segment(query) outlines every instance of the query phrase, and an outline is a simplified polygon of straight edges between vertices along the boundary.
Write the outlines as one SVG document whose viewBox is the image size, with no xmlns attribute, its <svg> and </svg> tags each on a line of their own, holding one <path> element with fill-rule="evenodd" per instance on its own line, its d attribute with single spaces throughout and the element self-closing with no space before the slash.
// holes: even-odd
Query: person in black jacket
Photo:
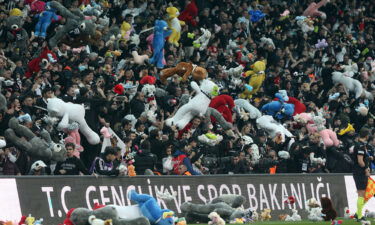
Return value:
<svg viewBox="0 0 375 225">
<path fill-rule="evenodd" d="M 137 93 L 130 103 L 131 113 L 137 118 L 139 118 L 141 114 L 145 111 L 144 94 L 141 92 L 137 92 Z"/>
<path fill-rule="evenodd" d="M 94 161 L 93 168 L 89 170 L 91 171 L 89 172 L 93 172 L 98 175 L 117 176 L 118 176 L 120 172 L 116 166 L 114 162 L 116 160 L 117 150 L 111 146 L 107 146 L 104 152 L 101 157 L 97 157 Z"/>
<path fill-rule="evenodd" d="M 82 161 L 75 156 L 73 155 L 75 148 L 75 144 L 73 143 L 67 143 L 65 146 L 67 153 L 67 158 L 65 161 L 57 163 L 54 173 L 56 175 L 78 175 L 81 173 L 85 175 L 89 175 L 89 171 L 87 169 L 84 165 Z"/>
<path fill-rule="evenodd" d="M 156 170 L 156 166 L 157 158 L 155 155 L 150 152 L 150 142 L 147 140 L 145 140 L 141 143 L 140 148 L 134 158 L 134 164 L 137 176 L 138 175 L 144 175 L 146 169 L 149 169 L 153 171 Z"/>
</svg>

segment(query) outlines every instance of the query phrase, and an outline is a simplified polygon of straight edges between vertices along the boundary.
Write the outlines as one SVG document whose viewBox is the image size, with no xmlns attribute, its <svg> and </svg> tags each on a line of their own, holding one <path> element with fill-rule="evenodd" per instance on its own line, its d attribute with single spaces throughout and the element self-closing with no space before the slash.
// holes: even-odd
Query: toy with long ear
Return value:
<svg viewBox="0 0 375 225">
<path fill-rule="evenodd" d="M 205 116 L 209 122 L 211 121 L 210 116 L 213 116 L 221 127 L 225 130 L 228 130 L 233 128 L 231 124 L 224 119 L 224 118 L 216 109 L 209 107 L 206 112 Z"/>
</svg>

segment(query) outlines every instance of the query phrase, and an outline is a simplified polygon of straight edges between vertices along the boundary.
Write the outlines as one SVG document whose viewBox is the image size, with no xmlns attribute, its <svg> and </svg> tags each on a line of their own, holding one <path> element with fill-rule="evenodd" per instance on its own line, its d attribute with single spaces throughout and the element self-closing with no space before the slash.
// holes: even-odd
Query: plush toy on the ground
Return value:
<svg viewBox="0 0 375 225">
<path fill-rule="evenodd" d="M 152 43 L 153 51 L 153 55 L 150 59 L 149 62 L 152 64 L 156 65 L 157 68 L 163 68 L 164 66 L 163 62 L 164 54 L 163 50 L 164 50 L 165 41 L 166 37 L 170 36 L 172 32 L 172 31 L 167 29 L 168 25 L 166 21 L 162 20 L 156 20 L 155 22 L 153 39 Z"/>
<path fill-rule="evenodd" d="M 252 91 L 246 90 L 242 93 L 240 97 L 242 98 L 249 99 L 253 96 L 252 95 L 257 93 L 261 87 L 265 78 L 265 73 L 266 65 L 265 61 L 257 61 L 250 67 L 253 69 L 246 72 L 245 72 L 244 76 L 246 77 L 250 77 L 249 84 L 252 88 Z"/>
<path fill-rule="evenodd" d="M 34 159 L 38 160 L 42 160 L 47 162 L 51 160 L 58 162 L 64 161 L 66 152 L 65 148 L 63 145 L 52 142 L 50 135 L 46 130 L 40 131 L 41 138 L 36 136 L 30 129 L 20 124 L 19 123 L 18 119 L 14 117 L 9 122 L 9 128 L 5 131 L 4 135 L 7 141 L 14 144 L 17 148 L 25 152 Z"/>
<path fill-rule="evenodd" d="M 235 106 L 233 98 L 231 96 L 227 95 L 223 94 L 225 95 L 220 95 L 213 98 L 208 106 L 215 109 L 222 114 L 225 120 L 230 123 L 233 123 L 232 112 L 232 111 Z M 211 120 L 214 124 L 216 121 L 212 116 Z"/>
<path fill-rule="evenodd" d="M 93 38 L 96 33 L 96 26 L 91 19 L 86 19 L 82 12 L 78 8 L 71 11 L 66 8 L 60 3 L 56 1 L 51 1 L 50 3 L 52 8 L 58 10 L 61 15 L 67 20 L 64 26 L 56 32 L 54 36 L 50 38 L 49 43 L 50 47 L 55 47 L 61 42 L 65 39 L 65 43 L 76 43 L 78 38 L 82 39 L 84 37 L 89 37 Z M 86 45 L 88 43 L 82 43 L 82 46 Z M 91 38 L 87 38 L 88 41 Z"/>
<path fill-rule="evenodd" d="M 208 225 L 225 225 L 225 222 L 220 216 L 217 212 L 211 212 L 208 216 L 208 217 L 211 221 L 208 222 Z"/>
<path fill-rule="evenodd" d="M 22 17 L 20 16 L 11 16 L 6 19 L 6 26 L 8 30 L 7 35 L 7 40 L 12 43 L 14 43 L 14 47 L 19 49 L 20 53 L 26 50 L 29 38 L 27 33 L 25 29 L 23 28 L 22 27 Z"/>
<path fill-rule="evenodd" d="M 296 209 L 292 209 L 293 214 L 292 215 L 292 216 L 287 215 L 285 219 L 285 221 L 301 221 L 301 216 L 299 215 L 297 210 Z"/>
<path fill-rule="evenodd" d="M 235 109 L 240 116 L 240 118 L 245 120 L 245 121 L 249 119 L 257 119 L 262 116 L 262 114 L 257 108 L 250 104 L 248 100 L 242 99 L 236 99 L 234 102 L 236 106 Z M 247 119 L 243 118 L 245 116 L 242 112 L 241 114 L 241 110 L 245 110 L 248 115 L 246 115 Z"/>
<path fill-rule="evenodd" d="M 191 87 L 197 94 L 191 99 L 190 99 L 188 103 L 179 108 L 175 115 L 167 120 L 166 121 L 166 126 L 171 126 L 175 125 L 179 129 L 183 129 L 190 121 L 194 116 L 199 115 L 203 116 L 206 112 L 212 97 L 214 97 L 218 95 L 219 88 L 215 83 L 207 79 L 202 81 L 200 86 L 194 81 L 191 82 Z"/>
<path fill-rule="evenodd" d="M 68 103 L 65 102 L 60 99 L 56 98 L 48 98 L 47 108 L 49 115 L 53 117 L 58 117 L 62 119 L 58 127 L 65 128 L 69 122 L 76 122 L 79 124 L 79 128 L 81 132 L 86 138 L 90 144 L 95 145 L 99 143 L 100 141 L 99 135 L 92 130 L 88 125 L 85 119 L 85 110 L 83 106 L 78 104 Z"/>
<path fill-rule="evenodd" d="M 174 212 L 168 209 L 161 209 L 156 200 L 156 199 L 149 195 L 142 194 L 138 194 L 135 190 L 133 190 L 128 193 L 128 198 L 132 201 L 136 202 L 139 206 L 140 210 L 145 217 L 150 221 L 150 224 L 155 225 L 173 225 L 173 218 Z"/>
<path fill-rule="evenodd" d="M 188 223 L 196 223 L 194 222 L 207 223 L 208 221 L 208 215 L 212 212 L 216 212 L 225 220 L 231 221 L 237 218 L 241 218 L 245 216 L 247 212 L 245 210 L 238 208 L 245 202 L 245 198 L 243 196 L 235 195 L 224 195 L 214 199 L 210 203 L 204 204 L 197 204 L 189 202 L 186 202 L 181 205 L 181 210 L 184 214 L 186 219 Z"/>
<path fill-rule="evenodd" d="M 319 8 L 323 6 L 328 2 L 331 0 L 322 0 L 317 3 L 313 2 L 307 7 L 303 13 L 303 16 L 310 17 L 320 17 L 324 19 L 326 18 L 326 14 L 324 12 L 320 11 L 319 12 Z"/>
<path fill-rule="evenodd" d="M 270 115 L 276 118 L 277 119 L 289 118 L 293 116 L 294 112 L 294 105 L 285 103 L 285 98 L 280 93 L 276 93 L 275 96 L 276 100 L 266 104 L 261 108 L 261 111 L 265 113 L 266 115 Z"/>
<path fill-rule="evenodd" d="M 195 48 L 199 48 L 201 51 L 207 48 L 209 41 L 211 37 L 211 33 L 208 29 L 200 28 L 202 34 L 199 38 L 194 41 L 193 40 L 193 45 Z"/>
<path fill-rule="evenodd" d="M 38 73 L 41 69 L 48 69 L 52 63 L 56 63 L 57 61 L 57 57 L 55 53 L 51 51 L 50 51 L 48 47 L 44 47 L 42 50 L 42 51 L 38 57 L 31 60 L 28 64 L 27 70 L 25 74 L 25 77 L 28 78 L 32 77 L 34 73 Z"/>
<path fill-rule="evenodd" d="M 272 116 L 266 115 L 264 115 L 262 116 L 256 120 L 256 125 L 257 123 L 258 128 L 263 129 L 269 134 L 271 138 L 275 138 L 278 134 L 281 134 L 282 141 L 285 141 L 285 136 L 290 137 L 294 136 L 293 135 L 292 133 L 281 124 L 275 121 Z"/>
<path fill-rule="evenodd" d="M 56 13 L 56 9 L 52 8 L 50 3 L 48 1 L 45 6 L 45 11 L 44 11 L 36 16 L 39 19 L 35 27 L 35 34 L 34 32 L 35 37 L 47 38 L 46 37 L 48 28 L 53 21 L 55 21 L 59 20 L 59 16 Z"/>
<path fill-rule="evenodd" d="M 183 11 L 181 13 L 178 18 L 178 19 L 183 21 L 190 25 L 195 26 L 197 26 L 197 22 L 195 19 L 198 15 L 198 8 L 196 4 L 195 0 L 190 0 Z"/>
<path fill-rule="evenodd" d="M 178 76 L 182 77 L 182 81 L 186 81 L 191 76 L 194 81 L 198 82 L 203 80 L 206 79 L 207 75 L 208 75 L 206 69 L 202 67 L 200 67 L 191 63 L 183 62 L 179 62 L 175 67 L 171 68 L 163 69 L 161 72 L 160 79 L 162 83 L 166 83 L 167 79 L 175 74 L 180 75 Z"/>
<path fill-rule="evenodd" d="M 175 7 L 169 7 L 165 10 L 168 14 L 168 27 L 172 30 L 172 34 L 170 36 L 168 40 L 169 43 L 174 44 L 177 48 L 179 45 L 178 41 L 179 42 L 181 35 L 181 25 L 184 25 L 185 23 L 184 21 L 180 21 L 178 18 L 178 17 L 180 14 L 177 8 Z"/>
<path fill-rule="evenodd" d="M 340 143 L 335 132 L 330 129 L 327 129 L 325 126 L 326 121 L 323 117 L 319 116 L 314 116 L 316 117 L 313 117 L 314 124 L 315 124 L 317 128 L 317 133 L 318 131 L 323 141 L 325 147 L 331 147 L 333 146 L 338 147 Z"/>
<path fill-rule="evenodd" d="M 317 200 L 314 198 L 310 198 L 312 199 L 308 199 L 305 203 L 305 207 L 308 214 L 308 220 L 316 222 L 319 221 L 323 221 L 323 218 L 322 209 L 319 204 Z"/>
<path fill-rule="evenodd" d="M 261 217 L 261 221 L 268 221 L 272 218 L 271 213 L 271 209 L 267 209 L 269 208 L 265 209 L 261 212 L 260 217 Z"/>
<path fill-rule="evenodd" d="M 332 200 L 326 197 L 322 197 L 320 201 L 321 203 L 322 208 L 322 212 L 324 220 L 325 221 L 332 221 L 336 219 L 338 215 L 337 214 L 336 210 L 333 207 Z"/>
</svg>

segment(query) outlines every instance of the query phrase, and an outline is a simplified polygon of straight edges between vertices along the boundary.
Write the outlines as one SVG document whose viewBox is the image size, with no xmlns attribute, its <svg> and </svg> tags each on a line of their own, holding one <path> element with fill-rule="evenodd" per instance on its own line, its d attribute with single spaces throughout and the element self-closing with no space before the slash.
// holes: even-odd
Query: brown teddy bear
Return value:
<svg viewBox="0 0 375 225">
<path fill-rule="evenodd" d="M 324 216 L 323 217 L 325 221 L 331 221 L 335 220 L 336 217 L 337 219 L 337 213 L 333 206 L 331 199 L 330 199 L 326 197 L 323 197 L 321 198 L 322 214 L 324 214 Z"/>
<path fill-rule="evenodd" d="M 175 74 L 180 75 L 178 76 L 182 77 L 182 81 L 186 81 L 190 75 L 193 77 L 193 80 L 198 81 L 204 80 L 207 76 L 207 72 L 206 69 L 195 65 L 191 63 L 183 62 L 181 62 L 176 65 L 176 67 L 172 68 L 163 69 L 161 72 L 160 79 L 162 83 L 166 83 L 167 78 L 172 76 Z"/>
</svg>

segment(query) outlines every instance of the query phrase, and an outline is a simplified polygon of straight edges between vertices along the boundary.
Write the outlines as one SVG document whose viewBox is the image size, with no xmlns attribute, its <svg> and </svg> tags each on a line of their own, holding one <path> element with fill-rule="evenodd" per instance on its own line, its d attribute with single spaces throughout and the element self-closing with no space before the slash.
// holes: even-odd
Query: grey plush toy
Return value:
<svg viewBox="0 0 375 225">
<path fill-rule="evenodd" d="M 63 43 L 70 43 L 73 45 L 77 43 L 77 41 L 81 41 L 83 39 L 89 40 L 91 36 L 95 36 L 96 26 L 93 21 L 89 19 L 85 19 L 84 14 L 78 9 L 71 10 L 71 11 L 66 8 L 60 3 L 56 1 L 51 1 L 51 6 L 60 12 L 58 13 L 63 16 L 67 20 L 65 25 L 57 31 L 55 35 L 48 41 L 51 48 L 56 47 L 59 42 L 66 41 Z M 84 42 L 81 46 L 87 45 Z"/>
<path fill-rule="evenodd" d="M 242 209 L 236 209 L 244 203 L 245 199 L 243 196 L 235 195 L 226 195 L 213 199 L 209 204 L 195 204 L 190 202 L 186 202 L 181 205 L 181 210 L 185 215 L 185 217 L 188 223 L 194 223 L 196 222 L 205 223 L 209 221 L 208 215 L 212 212 L 217 212 L 224 220 L 231 221 L 237 218 L 241 218 L 246 215 L 246 211 Z M 236 206 L 238 207 L 231 207 Z"/>
<path fill-rule="evenodd" d="M 90 210 L 86 208 L 76 208 L 72 213 L 70 218 L 71 222 L 75 225 L 89 225 L 88 220 L 89 216 L 94 215 L 95 217 L 103 220 L 112 219 L 112 221 L 113 225 L 150 225 L 149 220 L 145 217 L 141 217 L 131 220 L 122 219 L 119 217 L 115 208 L 111 206 L 105 206 L 105 207 L 97 209 L 93 211 Z"/>
<path fill-rule="evenodd" d="M 66 151 L 64 146 L 60 144 L 53 143 L 50 136 L 48 132 L 44 130 L 41 133 L 41 138 L 36 136 L 30 129 L 20 124 L 17 118 L 13 117 L 9 122 L 9 128 L 5 131 L 4 135 L 7 141 L 12 143 L 19 149 L 28 153 L 32 157 L 36 160 L 42 160 L 46 162 L 52 160 L 57 162 L 64 161 L 66 157 Z M 24 137 L 25 139 L 21 138 Z"/>
<path fill-rule="evenodd" d="M 27 44 L 29 39 L 28 35 L 26 31 L 22 26 L 22 17 L 20 16 L 11 16 L 7 18 L 6 22 L 6 26 L 8 30 L 7 34 L 7 38 L 9 42 L 14 44 L 13 46 L 14 48 L 18 48 L 20 52 L 25 51 L 23 50 L 27 49 Z"/>
</svg>

